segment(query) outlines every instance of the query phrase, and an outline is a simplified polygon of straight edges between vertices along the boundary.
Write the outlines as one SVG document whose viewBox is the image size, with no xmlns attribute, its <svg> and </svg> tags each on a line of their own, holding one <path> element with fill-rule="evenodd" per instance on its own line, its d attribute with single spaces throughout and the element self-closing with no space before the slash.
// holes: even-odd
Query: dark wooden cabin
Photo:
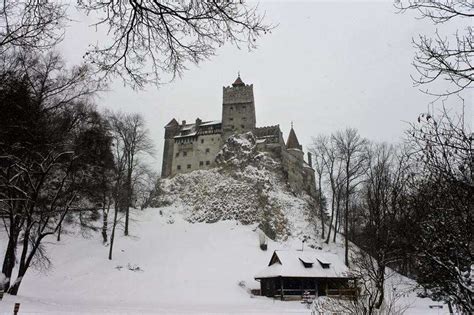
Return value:
<svg viewBox="0 0 474 315">
<path fill-rule="evenodd" d="M 306 291 L 313 296 L 331 296 L 350 297 L 355 298 L 357 292 L 355 283 L 356 279 L 350 275 L 349 269 L 345 265 L 336 255 L 319 251 L 275 251 L 273 254 L 267 267 L 256 275 L 255 279 L 260 282 L 260 288 L 261 295 L 269 297 L 276 297 L 282 300 L 289 299 L 300 299 Z"/>
</svg>

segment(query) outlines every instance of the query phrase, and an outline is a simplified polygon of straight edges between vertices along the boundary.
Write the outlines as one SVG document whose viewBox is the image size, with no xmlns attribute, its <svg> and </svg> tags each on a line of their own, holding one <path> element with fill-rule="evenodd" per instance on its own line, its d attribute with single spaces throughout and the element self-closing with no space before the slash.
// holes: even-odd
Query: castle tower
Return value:
<svg viewBox="0 0 474 315">
<path fill-rule="evenodd" d="M 295 132 L 293 128 L 293 123 L 292 123 L 288 138 L 286 144 L 287 151 L 290 155 L 294 157 L 293 162 L 293 167 L 295 167 L 298 169 L 298 173 L 300 173 L 299 169 L 303 166 L 304 162 L 304 153 L 302 149 L 302 145 L 300 145 Z"/>
<path fill-rule="evenodd" d="M 222 140 L 224 141 L 231 135 L 237 133 L 243 133 L 255 129 L 256 123 L 255 106 L 254 102 L 253 85 L 246 85 L 241 79 L 239 75 L 231 87 L 223 87 L 223 99 L 222 122 Z"/>
<path fill-rule="evenodd" d="M 164 146 L 163 153 L 162 172 L 161 176 L 164 178 L 170 176 L 172 171 L 172 163 L 174 156 L 173 148 L 174 146 L 174 137 L 178 132 L 180 127 L 177 121 L 173 118 L 165 127 Z"/>
</svg>

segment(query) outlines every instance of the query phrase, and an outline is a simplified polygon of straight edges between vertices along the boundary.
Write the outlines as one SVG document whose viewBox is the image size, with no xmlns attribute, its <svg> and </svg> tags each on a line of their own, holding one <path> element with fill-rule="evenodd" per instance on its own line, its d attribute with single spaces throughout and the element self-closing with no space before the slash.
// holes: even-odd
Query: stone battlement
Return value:
<svg viewBox="0 0 474 315">
<path fill-rule="evenodd" d="M 250 103 L 254 101 L 253 84 L 249 84 L 251 85 L 246 85 L 230 87 L 223 87 L 223 104 L 231 104 Z"/>
</svg>

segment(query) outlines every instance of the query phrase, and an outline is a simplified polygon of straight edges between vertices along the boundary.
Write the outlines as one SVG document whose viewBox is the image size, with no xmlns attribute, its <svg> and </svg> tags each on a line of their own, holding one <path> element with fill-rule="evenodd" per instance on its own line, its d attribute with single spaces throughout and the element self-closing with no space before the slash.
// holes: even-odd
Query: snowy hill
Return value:
<svg viewBox="0 0 474 315">
<path fill-rule="evenodd" d="M 261 297 L 252 297 L 247 290 L 259 287 L 253 276 L 267 263 L 272 250 L 282 246 L 270 241 L 268 252 L 260 251 L 256 224 L 243 226 L 236 221 L 225 221 L 212 224 L 200 223 L 194 224 L 184 221 L 178 213 L 179 209 L 168 207 L 134 212 L 131 237 L 119 237 L 112 262 L 107 259 L 107 248 L 101 244 L 99 233 L 94 233 L 89 239 L 76 235 L 67 235 L 59 244 L 53 240 L 48 244 L 48 251 L 52 258 L 52 268 L 47 271 L 31 271 L 25 278 L 18 297 L 7 296 L 0 304 L 0 314 L 11 312 L 15 301 L 21 302 L 21 314 L 33 312 L 53 314 L 94 314 L 143 313 L 147 314 L 214 313 L 308 313 L 300 303 L 274 301 Z M 138 267 L 138 271 L 129 270 Z"/>
<path fill-rule="evenodd" d="M 186 174 L 182 174 L 162 181 L 160 190 L 151 205 L 157 207 L 165 205 L 176 205 L 184 210 L 185 219 L 191 222 L 204 222 L 211 223 L 223 220 L 236 220 L 244 224 L 257 223 L 267 236 L 273 239 L 283 240 L 290 236 L 305 235 L 309 237 L 316 234 L 315 220 L 311 216 L 315 206 L 311 204 L 311 199 L 304 192 L 297 196 L 288 188 L 279 160 L 270 154 L 257 151 L 254 136 L 250 133 L 230 137 L 217 157 L 218 168 L 196 171 Z M 312 244 L 316 245 L 317 241 L 313 240 Z"/>
<path fill-rule="evenodd" d="M 259 288 L 259 283 L 252 278 L 267 265 L 274 249 L 301 249 L 303 236 L 309 239 L 305 246 L 322 247 L 322 251 L 334 253 L 343 259 L 343 242 L 325 244 L 318 237 L 319 222 L 311 216 L 313 208 L 307 195 L 294 195 L 284 182 L 284 175 L 277 161 L 271 155 L 257 152 L 251 140 L 243 136 L 224 148 L 218 158 L 219 168 L 192 172 L 163 180 L 152 202 L 153 208 L 131 211 L 131 236 L 125 237 L 119 228 L 112 262 L 107 259 L 108 247 L 103 246 L 100 232 L 93 232 L 86 238 L 73 226 L 62 227 L 66 233 L 59 243 L 51 236 L 45 246 L 53 265 L 47 270 L 31 270 L 27 273 L 17 297 L 7 295 L 0 303 L 0 314 L 10 314 L 16 301 L 21 303 L 20 314 L 239 314 L 310 314 L 309 310 L 299 302 L 280 301 L 252 295 L 249 290 Z M 402 302 L 413 305 L 407 314 L 425 314 L 438 312 L 427 307 L 433 301 L 416 298 L 411 288 L 412 280 L 403 285 L 391 281 L 389 285 L 396 285 L 398 289 L 410 290 Z M 267 252 L 260 249 L 262 229 L 269 238 Z M 6 235 L 0 231 L 0 251 L 4 251 Z M 396 280 L 406 280 L 399 276 Z"/>
<path fill-rule="evenodd" d="M 266 265 L 274 249 L 301 248 L 300 240 L 291 237 L 284 242 L 269 241 L 267 251 L 260 250 L 257 224 L 243 225 L 236 220 L 220 221 L 212 224 L 202 223 L 189 223 L 183 219 L 182 208 L 172 206 L 158 209 L 135 210 L 133 214 L 132 235 L 128 237 L 118 236 L 113 261 L 107 260 L 107 248 L 102 245 L 100 233 L 93 233 L 88 239 L 76 234 L 66 235 L 60 243 L 51 238 L 47 248 L 52 260 L 52 267 L 46 271 L 32 271 L 27 274 L 17 297 L 7 295 L 0 303 L 0 314 L 10 314 L 15 302 L 21 302 L 21 314 L 215 314 L 310 314 L 300 302 L 283 302 L 263 297 L 252 297 L 248 290 L 259 286 L 252 277 Z M 414 305 L 407 314 L 427 314 L 430 310 L 427 306 L 429 301 L 412 297 L 405 301 Z M 322 250 L 342 254 L 342 245 L 331 244 Z"/>
</svg>

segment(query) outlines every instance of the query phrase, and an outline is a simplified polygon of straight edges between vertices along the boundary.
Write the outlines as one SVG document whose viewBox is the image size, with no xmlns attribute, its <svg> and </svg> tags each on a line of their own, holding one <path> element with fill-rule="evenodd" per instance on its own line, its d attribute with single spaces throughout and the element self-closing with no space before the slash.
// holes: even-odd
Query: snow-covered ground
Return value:
<svg viewBox="0 0 474 315">
<path fill-rule="evenodd" d="M 15 302 L 21 302 L 20 314 L 310 314 L 300 302 L 284 302 L 263 297 L 252 297 L 247 290 L 260 286 L 252 277 L 267 264 L 274 249 L 300 248 L 301 244 L 298 239 L 290 239 L 281 244 L 269 241 L 267 252 L 259 249 L 259 233 L 255 225 L 243 225 L 234 220 L 211 223 L 191 223 L 184 221 L 179 209 L 171 206 L 159 209 L 134 210 L 130 236 L 125 238 L 119 230 L 112 262 L 107 259 L 107 248 L 102 245 L 100 233 L 92 233 L 90 239 L 77 235 L 65 235 L 59 243 L 51 238 L 47 248 L 52 260 L 52 268 L 43 272 L 32 270 L 28 272 L 16 297 L 7 295 L 0 303 L 0 314 L 11 314 Z M 428 304 L 435 304 L 427 299 L 418 299 L 413 294 L 403 300 L 413 305 L 407 314 L 437 314 L 439 310 L 429 309 Z M 323 249 L 338 253 L 341 248 L 338 244 Z M 0 233 L 1 247 L 5 246 L 5 235 Z M 128 266 L 139 267 L 141 271 L 131 271 Z"/>
<path fill-rule="evenodd" d="M 254 225 L 243 226 L 235 221 L 224 221 L 213 224 L 199 223 L 191 224 L 181 219 L 179 215 L 171 216 L 165 210 L 162 217 L 156 209 L 135 212 L 130 237 L 120 236 L 117 241 L 112 262 L 107 259 L 107 248 L 102 245 L 99 232 L 86 239 L 76 235 L 67 235 L 58 243 L 52 239 L 47 249 L 52 259 L 52 268 L 45 272 L 30 270 L 25 277 L 17 297 L 7 296 L 0 303 L 0 313 L 11 313 L 15 302 L 21 302 L 21 314 L 43 313 L 52 314 L 120 314 L 132 314 L 231 313 L 304 314 L 308 312 L 300 303 L 275 301 L 260 297 L 252 297 L 246 288 L 257 288 L 258 284 L 252 276 L 267 264 L 272 250 L 278 246 L 270 241 L 268 252 L 259 250 L 259 238 Z M 129 271 L 128 265 L 138 267 L 143 271 Z"/>
</svg>

